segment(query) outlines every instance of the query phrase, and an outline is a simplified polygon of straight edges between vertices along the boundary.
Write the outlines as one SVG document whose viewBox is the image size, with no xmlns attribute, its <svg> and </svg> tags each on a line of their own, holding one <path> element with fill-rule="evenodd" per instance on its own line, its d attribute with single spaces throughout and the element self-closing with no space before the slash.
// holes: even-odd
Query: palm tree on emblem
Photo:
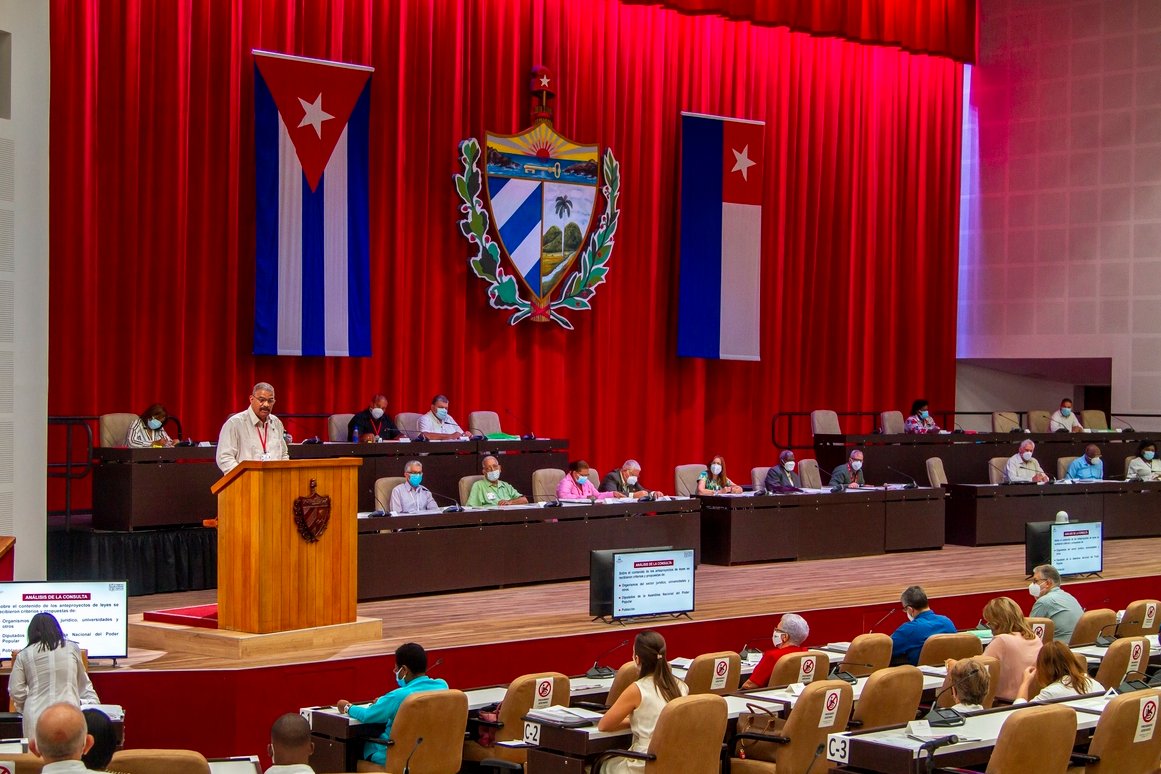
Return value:
<svg viewBox="0 0 1161 774">
<path fill-rule="evenodd" d="M 573 204 L 570 198 L 566 195 L 558 195 L 555 200 L 555 211 L 559 218 L 564 218 L 571 214 Z"/>
</svg>

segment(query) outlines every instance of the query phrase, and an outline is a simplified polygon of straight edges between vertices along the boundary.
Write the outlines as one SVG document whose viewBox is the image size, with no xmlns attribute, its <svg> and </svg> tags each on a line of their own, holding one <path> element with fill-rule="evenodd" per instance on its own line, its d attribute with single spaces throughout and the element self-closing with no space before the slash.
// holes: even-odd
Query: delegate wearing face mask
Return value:
<svg viewBox="0 0 1161 774">
<path fill-rule="evenodd" d="M 797 466 L 793 452 L 787 450 L 780 455 L 778 464 L 770 467 L 764 481 L 764 487 L 768 492 L 789 489 L 802 488 L 802 483 L 800 477 L 795 471 Z"/>
<path fill-rule="evenodd" d="M 851 454 L 847 462 L 835 468 L 831 475 L 830 486 L 839 486 L 853 488 L 857 488 L 867 485 L 863 473 L 864 456 L 861 451 L 856 451 Z M 823 487 L 828 484 L 824 480 Z"/>
<path fill-rule="evenodd" d="M 382 395 L 376 395 L 369 407 L 355 414 L 348 423 L 347 432 L 347 442 L 388 441 L 398 439 L 401 434 L 391 417 L 387 412 L 387 398 Z"/>
<path fill-rule="evenodd" d="M 1004 479 L 1007 483 L 1022 482 L 1030 482 L 1039 483 L 1048 481 L 1048 476 L 1044 472 L 1034 457 L 1034 445 L 1031 441 L 1021 444 L 1017 452 L 1006 463 L 1003 471 Z"/>
<path fill-rule="evenodd" d="M 1138 455 L 1130 460 L 1126 472 L 1126 479 L 1132 481 L 1156 481 L 1161 480 L 1161 459 L 1157 459 L 1155 447 L 1147 442 L 1138 450 Z"/>
<path fill-rule="evenodd" d="M 637 498 L 645 496 L 648 492 L 639 482 L 641 469 L 639 463 L 635 460 L 631 459 L 625 461 L 620 468 L 609 472 L 602 480 L 598 489 L 602 492 L 613 492 L 623 496 Z"/>
<path fill-rule="evenodd" d="M 1071 638 L 1073 631 L 1083 612 L 1079 602 L 1067 591 L 1047 578 L 1046 573 L 1054 572 L 1052 567 L 1045 565 L 1034 569 L 1032 582 L 1028 585 L 1028 591 L 1035 599 L 1030 616 L 1048 618 L 1054 622 L 1054 639 L 1067 644 Z"/>
<path fill-rule="evenodd" d="M 406 469 L 405 482 L 396 486 L 392 491 L 390 498 L 390 511 L 394 513 L 413 513 L 438 510 L 438 506 L 431 492 L 422 485 L 423 479 L 422 468 L 416 464 L 409 464 Z"/>
</svg>

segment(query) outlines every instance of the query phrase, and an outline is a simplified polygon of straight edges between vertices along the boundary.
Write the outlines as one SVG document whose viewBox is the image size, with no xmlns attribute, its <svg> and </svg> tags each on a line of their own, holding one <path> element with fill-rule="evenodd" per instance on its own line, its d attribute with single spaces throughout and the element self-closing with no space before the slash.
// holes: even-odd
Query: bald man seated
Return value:
<svg viewBox="0 0 1161 774">
<path fill-rule="evenodd" d="M 271 740 L 268 751 L 274 765 L 267 769 L 265 774 L 315 774 L 308 761 L 314 750 L 309 724 L 300 714 L 288 713 L 277 718 L 271 729 Z"/>
<path fill-rule="evenodd" d="M 93 737 L 88 734 L 86 720 L 80 709 L 74 705 L 64 702 L 51 705 L 43 711 L 37 722 L 34 739 L 30 740 L 30 750 L 46 762 L 41 771 L 50 774 L 59 774 L 65 772 L 90 772 L 81 759 L 94 743 Z"/>
</svg>

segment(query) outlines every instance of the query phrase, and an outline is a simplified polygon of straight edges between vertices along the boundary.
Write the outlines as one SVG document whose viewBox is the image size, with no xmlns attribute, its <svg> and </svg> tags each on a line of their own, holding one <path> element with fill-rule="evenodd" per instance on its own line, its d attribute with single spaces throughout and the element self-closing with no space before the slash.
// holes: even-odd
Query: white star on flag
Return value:
<svg viewBox="0 0 1161 774">
<path fill-rule="evenodd" d="M 540 79 L 540 83 L 543 87 L 547 88 L 550 81 L 548 75 L 543 75 Z"/>
<path fill-rule="evenodd" d="M 735 157 L 736 161 L 731 172 L 736 172 L 740 171 L 744 180 L 748 181 L 748 171 L 749 167 L 756 165 L 757 162 L 750 160 L 748 156 L 748 145 L 740 152 L 735 149 L 731 149 Z"/>
<path fill-rule="evenodd" d="M 298 99 L 304 110 L 304 115 L 297 128 L 312 126 L 316 132 L 317 136 L 321 139 L 321 126 L 324 121 L 333 119 L 334 116 L 325 112 L 322 108 L 322 96 L 320 92 L 313 103 L 309 103 L 300 97 Z"/>
</svg>

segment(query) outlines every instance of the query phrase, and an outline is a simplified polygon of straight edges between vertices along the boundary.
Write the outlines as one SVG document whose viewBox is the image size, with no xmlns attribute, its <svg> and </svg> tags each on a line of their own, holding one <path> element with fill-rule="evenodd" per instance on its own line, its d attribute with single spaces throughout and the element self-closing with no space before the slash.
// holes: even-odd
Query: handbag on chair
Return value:
<svg viewBox="0 0 1161 774">
<path fill-rule="evenodd" d="M 778 735 L 784 724 L 783 719 L 775 712 L 762 705 L 746 703 L 747 712 L 738 715 L 736 730 L 738 734 L 751 733 Z M 776 752 L 780 745 L 774 742 L 745 739 L 738 740 L 737 757 L 768 762 L 776 762 Z"/>
</svg>

